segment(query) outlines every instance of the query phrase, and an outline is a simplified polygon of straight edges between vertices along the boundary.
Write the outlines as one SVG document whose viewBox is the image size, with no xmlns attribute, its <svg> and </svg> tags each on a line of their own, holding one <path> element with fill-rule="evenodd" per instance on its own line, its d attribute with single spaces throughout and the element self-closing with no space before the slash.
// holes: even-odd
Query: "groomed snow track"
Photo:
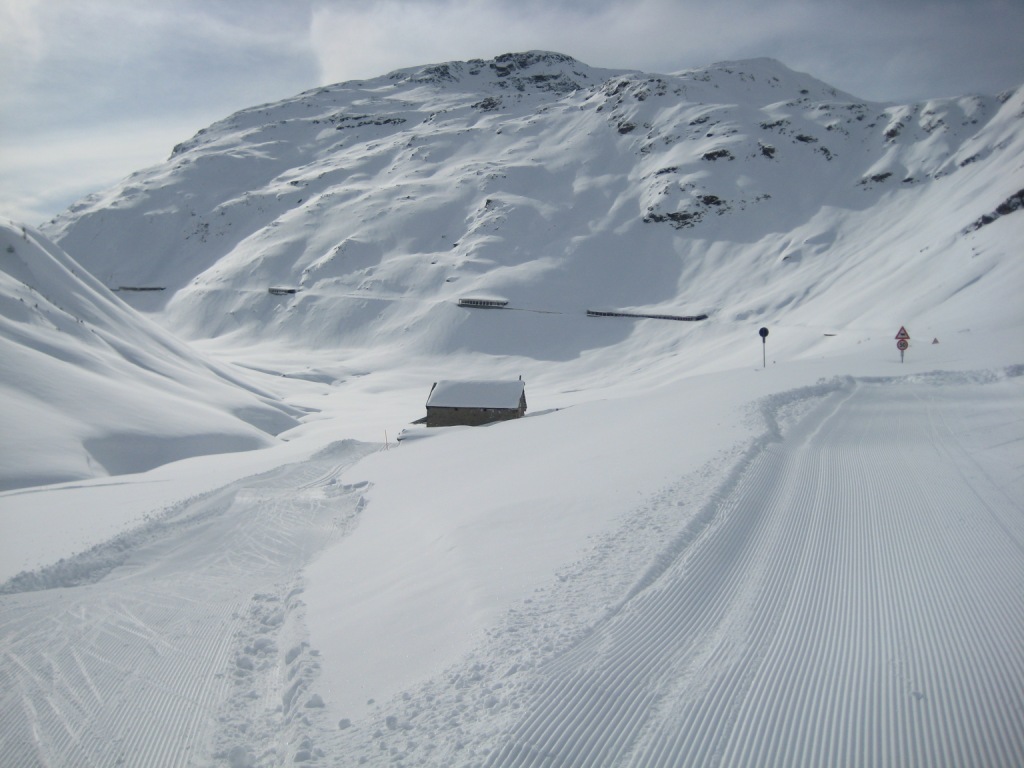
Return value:
<svg viewBox="0 0 1024 768">
<path fill-rule="evenodd" d="M 758 450 L 725 497 L 712 503 L 683 535 L 665 568 L 577 646 L 540 669 L 533 700 L 521 702 L 524 716 L 485 763 L 489 766 L 859 766 L 1024 766 L 1024 522 L 1020 502 L 992 481 L 971 448 L 988 446 L 1015 405 L 996 400 L 978 412 L 978 386 L 860 383 L 831 395 L 784 440 Z"/>
<path fill-rule="evenodd" d="M 1003 374 L 944 374 L 879 381 L 838 380 L 771 397 L 762 405 L 768 428 L 736 462 L 737 453 L 700 489 L 697 468 L 680 468 L 680 479 L 625 516 L 621 528 L 534 598 L 516 607 L 476 650 L 434 679 L 416 684 L 362 718 L 338 721 L 327 690 L 320 690 L 320 657 L 338 649 L 313 647 L 303 620 L 302 570 L 320 548 L 344 536 L 362 514 L 360 487 L 342 484 L 340 473 L 374 447 L 343 442 L 308 461 L 227 485 L 172 512 L 135 539 L 110 544 L 130 551 L 112 571 L 62 587 L 3 595 L 0 610 L 0 766 L 340 765 L 682 768 L 686 766 L 1022 766 L 1024 757 L 1024 522 L 1019 453 L 1024 380 L 1019 369 Z"/>
<path fill-rule="evenodd" d="M 679 480 L 655 494 L 552 584 L 516 608 L 467 659 L 435 679 L 382 705 L 378 715 L 325 739 L 326 754 L 371 765 L 527 767 L 584 766 L 1024 766 L 1024 517 L 1019 452 L 1024 381 L 1017 368 L 1000 373 L 936 374 L 873 381 L 840 379 L 770 397 L 761 404 L 768 430 L 742 455 L 708 475 L 707 468 L 681 467 Z"/>
</svg>

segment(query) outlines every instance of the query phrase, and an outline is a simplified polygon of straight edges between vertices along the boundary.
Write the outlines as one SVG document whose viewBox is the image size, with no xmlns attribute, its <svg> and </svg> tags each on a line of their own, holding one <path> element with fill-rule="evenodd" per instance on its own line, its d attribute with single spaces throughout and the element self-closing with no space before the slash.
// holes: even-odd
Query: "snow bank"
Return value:
<svg viewBox="0 0 1024 768">
<path fill-rule="evenodd" d="M 0 490 L 144 470 L 194 455 L 256 449 L 274 444 L 274 435 L 295 425 L 298 412 L 243 379 L 240 373 L 202 356 L 118 300 L 66 254 L 35 231 L 7 223 L 0 227 L 0 394 L 4 427 L 0 432 Z"/>
<path fill-rule="evenodd" d="M 589 403 L 484 428 L 451 430 L 429 441 L 414 441 L 364 460 L 348 477 L 367 484 L 367 512 L 358 530 L 326 552 L 309 568 L 308 619 L 314 645 L 333 650 L 325 659 L 321 688 L 336 713 L 355 719 L 368 712 L 367 700 L 382 701 L 428 673 L 439 671 L 473 646 L 510 606 L 531 596 L 558 572 L 593 550 L 594 545 L 682 475 L 715 478 L 757 440 L 778 439 L 779 427 L 743 407 L 759 392 L 769 392 L 781 382 L 752 374 L 700 376 L 641 399 L 628 398 Z M 816 385 L 770 404 L 773 415 L 789 402 L 821 397 L 839 385 Z M 689 502 L 672 513 L 682 519 L 696 514 L 709 488 L 694 481 Z M 641 558 L 623 578 L 641 583 L 652 563 Z"/>
</svg>

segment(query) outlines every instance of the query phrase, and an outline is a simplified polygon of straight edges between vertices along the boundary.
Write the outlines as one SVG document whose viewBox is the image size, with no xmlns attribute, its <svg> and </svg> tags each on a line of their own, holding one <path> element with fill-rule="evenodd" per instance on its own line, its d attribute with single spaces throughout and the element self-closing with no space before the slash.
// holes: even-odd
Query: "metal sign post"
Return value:
<svg viewBox="0 0 1024 768">
<path fill-rule="evenodd" d="M 759 329 L 759 334 L 762 339 L 763 351 L 763 368 L 766 368 L 766 339 L 769 334 L 769 331 L 767 327 L 763 327 Z"/>
<path fill-rule="evenodd" d="M 900 352 L 901 360 L 901 365 L 904 361 L 904 354 L 909 345 L 910 337 L 904 326 L 901 326 L 896 336 L 897 343 L 896 345 Z"/>
</svg>

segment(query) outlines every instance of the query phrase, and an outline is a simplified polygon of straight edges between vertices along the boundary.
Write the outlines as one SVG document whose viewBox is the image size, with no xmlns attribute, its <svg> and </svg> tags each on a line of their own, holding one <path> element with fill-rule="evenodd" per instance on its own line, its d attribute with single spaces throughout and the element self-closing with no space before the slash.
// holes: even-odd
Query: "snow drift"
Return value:
<svg viewBox="0 0 1024 768">
<path fill-rule="evenodd" d="M 261 448 L 273 443 L 273 435 L 296 424 L 297 411 L 245 381 L 239 373 L 196 352 L 118 300 L 64 252 L 34 230 L 7 223 L 0 225 L 0 393 L 3 403 L 4 428 L 0 432 L 0 489 L 143 471 L 168 462 L 194 455 Z"/>
</svg>

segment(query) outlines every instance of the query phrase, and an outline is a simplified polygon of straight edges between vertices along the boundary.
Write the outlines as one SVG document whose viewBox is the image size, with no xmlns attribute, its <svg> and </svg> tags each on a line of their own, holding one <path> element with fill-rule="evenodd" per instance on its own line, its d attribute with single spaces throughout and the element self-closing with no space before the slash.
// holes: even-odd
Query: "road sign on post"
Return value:
<svg viewBox="0 0 1024 768">
<path fill-rule="evenodd" d="M 769 334 L 769 331 L 767 327 L 763 327 L 759 329 L 759 334 L 762 339 L 763 351 L 763 368 L 766 368 L 766 339 Z"/>
<path fill-rule="evenodd" d="M 899 349 L 901 357 L 901 363 L 904 363 L 904 354 L 909 345 L 910 337 L 904 326 L 901 326 L 896 336 L 897 344 L 897 348 Z"/>
</svg>

